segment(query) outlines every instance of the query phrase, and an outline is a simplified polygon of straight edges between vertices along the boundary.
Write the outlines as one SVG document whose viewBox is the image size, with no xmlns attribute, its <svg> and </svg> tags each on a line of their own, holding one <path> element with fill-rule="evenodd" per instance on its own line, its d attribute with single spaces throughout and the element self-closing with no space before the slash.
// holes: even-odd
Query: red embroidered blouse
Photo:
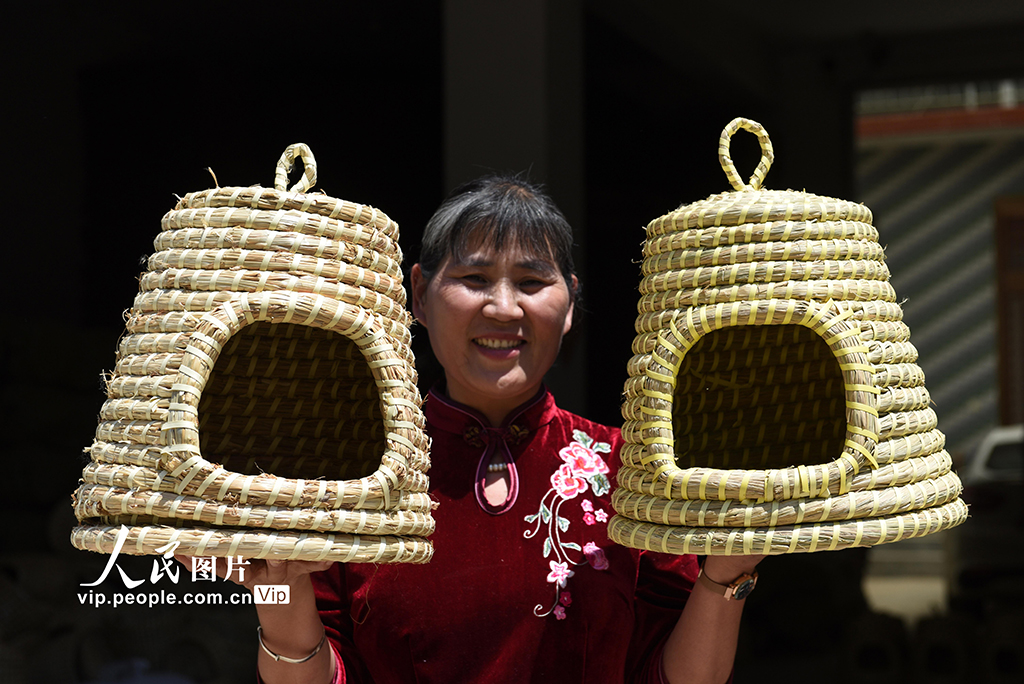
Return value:
<svg viewBox="0 0 1024 684">
<path fill-rule="evenodd" d="M 335 682 L 366 683 L 549 682 L 568 683 L 660 682 L 660 652 L 695 582 L 698 566 L 695 556 L 671 556 L 623 548 L 607 540 L 606 521 L 613 513 L 609 500 L 621 445 L 619 430 L 590 422 L 558 408 L 546 388 L 513 414 L 501 428 L 489 428 L 481 415 L 432 391 L 424 408 L 432 444 L 431 489 L 437 502 L 434 558 L 426 565 L 337 564 L 313 577 L 319 609 L 330 640 L 341 660 Z M 494 450 L 504 455 L 512 482 L 506 506 L 492 509 L 482 497 L 482 481 Z"/>
</svg>

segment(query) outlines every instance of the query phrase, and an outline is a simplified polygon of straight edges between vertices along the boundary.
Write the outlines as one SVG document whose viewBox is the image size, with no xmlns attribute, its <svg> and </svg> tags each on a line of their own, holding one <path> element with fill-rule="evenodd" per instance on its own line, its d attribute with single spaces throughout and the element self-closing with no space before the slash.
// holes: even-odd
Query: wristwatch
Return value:
<svg viewBox="0 0 1024 684">
<path fill-rule="evenodd" d="M 727 600 L 743 600 L 752 592 L 758 579 L 758 575 L 756 571 L 751 574 L 744 573 L 727 585 L 718 583 L 710 579 L 704 572 L 702 567 L 698 575 L 698 581 L 706 588 L 722 596 Z"/>
</svg>

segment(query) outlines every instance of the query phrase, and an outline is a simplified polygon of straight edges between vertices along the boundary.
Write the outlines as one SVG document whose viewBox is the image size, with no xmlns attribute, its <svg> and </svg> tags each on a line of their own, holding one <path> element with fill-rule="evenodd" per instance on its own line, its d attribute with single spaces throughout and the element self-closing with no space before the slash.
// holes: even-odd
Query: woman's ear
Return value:
<svg viewBox="0 0 1024 684">
<path fill-rule="evenodd" d="M 410 270 L 412 301 L 412 309 L 415 319 L 426 328 L 425 315 L 423 306 L 425 294 L 428 283 L 424 277 L 419 263 L 415 263 Z"/>
<path fill-rule="evenodd" d="M 568 333 L 572 326 L 575 302 L 579 284 L 577 276 L 574 273 L 571 277 L 571 289 L 569 293 L 569 305 L 564 324 L 562 334 L 564 335 Z"/>
</svg>

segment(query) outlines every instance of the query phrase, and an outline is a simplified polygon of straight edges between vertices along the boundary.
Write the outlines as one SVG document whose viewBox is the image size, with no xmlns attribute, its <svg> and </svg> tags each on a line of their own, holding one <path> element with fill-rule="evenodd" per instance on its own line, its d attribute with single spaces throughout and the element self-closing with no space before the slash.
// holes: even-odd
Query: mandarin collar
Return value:
<svg viewBox="0 0 1024 684">
<path fill-rule="evenodd" d="M 485 416 L 475 409 L 455 401 L 445 395 L 443 384 L 431 388 L 424 406 L 424 415 L 433 428 L 463 436 L 469 427 L 491 428 Z M 502 424 L 497 428 L 509 428 L 514 424 L 526 429 L 531 433 L 551 422 L 555 417 L 557 410 L 553 396 L 543 384 L 536 395 L 510 412 Z"/>
<path fill-rule="evenodd" d="M 556 413 L 553 397 L 543 385 L 534 397 L 512 411 L 499 427 L 491 427 L 481 413 L 470 407 L 463 405 L 448 398 L 440 387 L 431 390 L 425 408 L 426 418 L 431 427 L 458 435 L 472 449 L 464 450 L 465 454 L 471 454 L 476 461 L 473 489 L 476 500 L 481 510 L 490 515 L 501 515 L 512 509 L 518 497 L 520 480 L 518 467 L 511 447 L 524 441 L 534 432 L 552 421 Z M 498 505 L 493 505 L 486 500 L 485 487 L 489 466 L 494 459 L 503 464 L 508 478 L 509 489 L 505 501 Z"/>
</svg>

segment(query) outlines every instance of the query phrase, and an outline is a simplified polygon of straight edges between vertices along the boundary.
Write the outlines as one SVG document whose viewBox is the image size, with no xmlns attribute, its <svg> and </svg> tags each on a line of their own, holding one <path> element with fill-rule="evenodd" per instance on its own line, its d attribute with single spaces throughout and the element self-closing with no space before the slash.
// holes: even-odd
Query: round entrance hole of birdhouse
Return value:
<svg viewBox="0 0 1024 684">
<path fill-rule="evenodd" d="M 264 322 L 248 324 L 231 337 L 218 358 L 200 398 L 198 410 L 200 450 L 206 460 L 219 464 L 226 469 L 248 475 L 266 473 L 288 478 L 351 480 L 369 476 L 379 468 L 386 444 L 379 392 L 365 357 L 351 339 L 338 333 L 302 325 Z"/>
<path fill-rule="evenodd" d="M 676 461 L 680 468 L 705 467 L 723 469 L 779 469 L 832 462 L 842 454 L 847 426 L 842 368 L 826 342 L 815 331 L 801 325 L 738 326 L 715 330 L 703 335 L 683 357 L 676 379 L 672 409 Z"/>
</svg>

